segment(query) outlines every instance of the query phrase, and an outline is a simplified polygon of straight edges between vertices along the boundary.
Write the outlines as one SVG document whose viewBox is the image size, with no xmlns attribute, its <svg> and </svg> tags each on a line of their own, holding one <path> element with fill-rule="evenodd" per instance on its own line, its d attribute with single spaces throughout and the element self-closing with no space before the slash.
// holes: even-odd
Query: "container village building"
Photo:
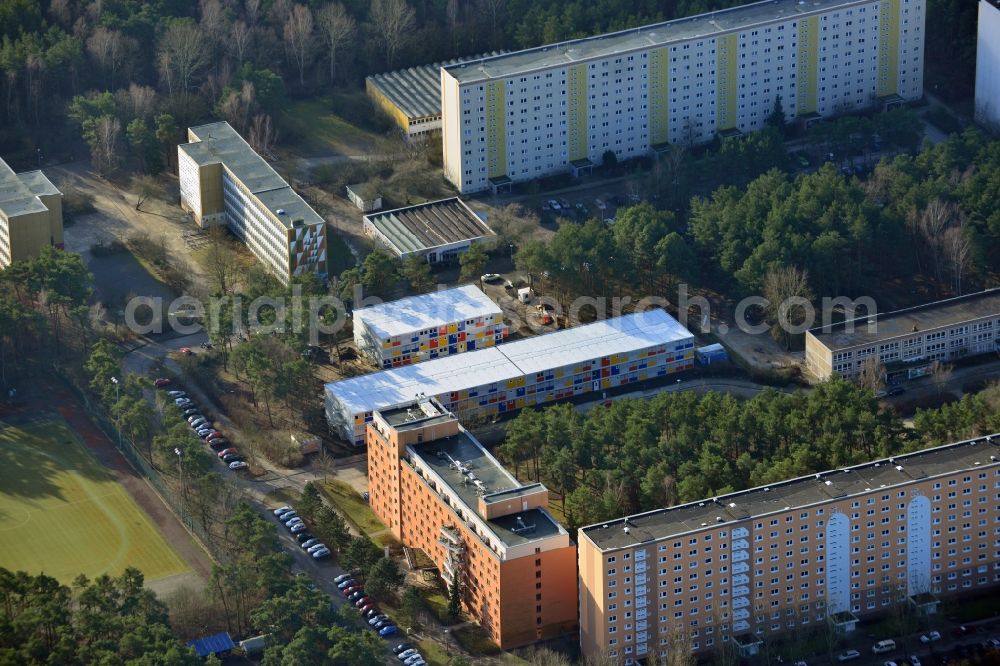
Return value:
<svg viewBox="0 0 1000 666">
<path fill-rule="evenodd" d="M 486 348 L 503 341 L 507 334 L 502 309 L 477 287 L 472 284 L 415 296 L 354 310 L 353 315 L 353 333 L 357 349 L 381 368 L 392 368 L 463 352 Z"/>
<path fill-rule="evenodd" d="M 691 368 L 694 363 L 694 342 L 692 334 L 663 310 L 652 310 L 618 317 L 471 352 L 454 355 L 330 383 L 325 386 L 325 407 L 330 431 L 359 446 L 365 442 L 365 428 L 376 410 L 409 402 L 419 397 L 433 397 L 460 419 L 489 419 L 518 409 L 659 377 Z"/>
</svg>

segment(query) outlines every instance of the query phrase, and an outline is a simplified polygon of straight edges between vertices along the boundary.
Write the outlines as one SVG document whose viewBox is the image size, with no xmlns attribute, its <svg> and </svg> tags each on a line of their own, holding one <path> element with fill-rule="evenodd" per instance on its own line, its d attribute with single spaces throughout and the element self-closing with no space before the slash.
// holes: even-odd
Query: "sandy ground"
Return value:
<svg viewBox="0 0 1000 666">
<path fill-rule="evenodd" d="M 162 239 L 172 260 L 182 270 L 204 279 L 202 269 L 190 257 L 191 248 L 188 241 L 197 228 L 189 216 L 177 204 L 176 180 L 172 178 L 164 179 L 168 184 L 167 191 L 144 201 L 140 210 L 136 210 L 137 192 L 122 188 L 118 184 L 98 177 L 90 169 L 89 162 L 79 161 L 46 170 L 59 189 L 71 187 L 90 197 L 96 211 L 76 218 L 73 224 L 65 228 L 64 237 L 66 249 L 81 254 L 87 263 L 90 258 L 90 248 L 95 244 L 117 239 L 121 241 L 136 233 L 144 233 L 153 238 Z"/>
</svg>

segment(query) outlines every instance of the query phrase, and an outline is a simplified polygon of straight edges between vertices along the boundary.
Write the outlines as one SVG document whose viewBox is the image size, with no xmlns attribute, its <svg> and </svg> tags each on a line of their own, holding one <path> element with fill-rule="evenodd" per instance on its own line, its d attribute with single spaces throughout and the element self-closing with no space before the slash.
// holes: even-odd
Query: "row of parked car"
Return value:
<svg viewBox="0 0 1000 666">
<path fill-rule="evenodd" d="M 213 427 L 207 417 L 203 415 L 193 400 L 184 391 L 176 389 L 167 390 L 167 395 L 174 400 L 174 404 L 182 411 L 184 417 L 192 429 L 217 455 L 231 470 L 240 470 L 248 467 L 248 463 L 229 442 L 224 435 Z M 168 378 L 159 378 L 154 381 L 154 386 L 159 389 L 169 389 L 174 383 Z"/>
<path fill-rule="evenodd" d="M 273 511 L 275 516 L 296 538 L 302 548 L 315 560 L 321 560 L 331 557 L 331 550 L 317 538 L 310 533 L 303 519 L 289 506 L 283 506 Z"/>
<path fill-rule="evenodd" d="M 341 574 L 334 579 L 335 583 L 347 599 L 361 614 L 364 620 L 384 638 L 396 634 L 398 630 L 397 626 L 384 614 L 380 611 L 373 601 L 365 592 L 362 584 L 349 574 Z M 408 666 L 423 666 L 427 663 L 422 659 L 404 662 Z"/>
</svg>

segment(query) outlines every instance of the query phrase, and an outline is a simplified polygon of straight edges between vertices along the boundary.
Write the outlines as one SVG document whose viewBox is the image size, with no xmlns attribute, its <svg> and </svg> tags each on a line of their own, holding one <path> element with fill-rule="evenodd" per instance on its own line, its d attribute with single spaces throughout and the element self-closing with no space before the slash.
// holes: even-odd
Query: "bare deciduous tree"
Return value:
<svg viewBox="0 0 1000 666">
<path fill-rule="evenodd" d="M 254 28 L 259 20 L 261 7 L 261 0 L 245 0 L 244 7 L 246 17 L 250 28 Z"/>
<path fill-rule="evenodd" d="M 118 91 L 115 96 L 119 105 L 129 118 L 138 118 L 148 121 L 157 110 L 156 103 L 156 92 L 152 87 L 139 85 L 131 83 L 128 89 Z"/>
<path fill-rule="evenodd" d="M 209 53 L 200 28 L 189 20 L 174 20 L 164 33 L 159 46 L 158 62 L 161 76 L 165 79 L 170 94 L 180 93 L 185 95 L 192 89 L 198 77 L 209 63 Z"/>
<path fill-rule="evenodd" d="M 229 43 L 229 51 L 237 61 L 237 67 L 242 67 L 244 61 L 246 57 L 252 41 L 254 33 L 254 28 L 243 21 L 236 21 L 232 26 Z"/>
<path fill-rule="evenodd" d="M 295 4 L 292 9 L 284 25 L 284 35 L 287 47 L 294 59 L 299 70 L 300 86 L 304 86 L 304 71 L 312 56 L 314 41 L 314 23 L 312 13 L 306 6 Z"/>
<path fill-rule="evenodd" d="M 238 267 L 238 255 L 231 238 L 224 227 L 220 225 L 216 225 L 209 228 L 209 242 L 207 248 L 207 260 L 211 268 L 211 274 L 214 279 L 213 287 L 218 294 L 227 294 L 234 280 Z"/>
<path fill-rule="evenodd" d="M 953 291 L 958 295 L 962 295 L 962 281 L 971 253 L 971 243 L 962 223 L 946 230 L 941 238 L 944 254 L 950 270 Z"/>
<path fill-rule="evenodd" d="M 343 4 L 339 3 L 332 3 L 321 8 L 317 15 L 317 20 L 328 50 L 330 58 L 330 78 L 331 82 L 335 80 L 336 72 L 336 59 L 338 48 L 347 48 L 356 35 L 357 27 L 355 20 L 348 13 Z"/>
<path fill-rule="evenodd" d="M 498 44 L 498 36 L 497 34 L 498 22 L 505 9 L 507 4 L 507 0 L 480 0 L 485 11 L 490 20 L 490 48 L 497 48 Z"/>
<path fill-rule="evenodd" d="M 408 40 L 415 21 L 415 11 L 403 0 L 372 0 L 370 12 L 370 17 L 376 40 L 382 45 L 385 52 L 387 66 L 391 69 L 398 53 Z"/>
<path fill-rule="evenodd" d="M 246 134 L 250 128 L 250 120 L 256 108 L 256 97 L 253 83 L 245 80 L 240 91 L 231 91 L 220 104 L 219 110 L 228 122 L 241 134 Z"/>
<path fill-rule="evenodd" d="M 200 5 L 200 12 L 201 16 L 200 27 L 203 35 L 211 49 L 214 50 L 222 43 L 226 29 L 226 16 L 219 0 L 201 0 Z"/>
<path fill-rule="evenodd" d="M 942 254 L 941 239 L 944 232 L 951 224 L 954 218 L 956 210 L 954 204 L 947 203 L 938 198 L 929 202 L 917 221 L 917 228 L 929 250 L 933 267 L 935 280 L 940 284 L 943 253 Z"/>
<path fill-rule="evenodd" d="M 107 90 L 114 90 L 114 81 L 116 72 L 122 64 L 126 54 L 125 40 L 120 32 L 98 26 L 88 39 L 86 45 L 88 51 L 109 76 Z"/>
<path fill-rule="evenodd" d="M 877 356 L 871 355 L 864 359 L 859 366 L 859 372 L 857 378 L 857 382 L 860 386 L 869 390 L 873 395 L 885 387 L 885 368 L 880 362 Z"/>
<path fill-rule="evenodd" d="M 119 120 L 112 116 L 105 115 L 96 120 L 94 126 L 94 133 L 95 141 L 92 147 L 95 167 L 99 174 L 105 175 L 114 169 L 119 159 L 119 144 L 121 136 L 121 125 Z"/>
<path fill-rule="evenodd" d="M 768 302 L 768 319 L 771 325 L 772 336 L 788 347 L 792 338 L 806 322 L 806 302 L 811 302 L 814 297 L 808 285 L 808 272 L 793 266 L 771 268 L 764 277 L 763 289 L 764 295 Z"/>
<path fill-rule="evenodd" d="M 947 385 L 951 380 L 953 372 L 953 365 L 936 360 L 930 365 L 930 375 L 931 381 L 939 395 L 942 393 Z"/>
<path fill-rule="evenodd" d="M 270 156 L 277 141 L 277 133 L 272 124 L 271 117 L 266 114 L 257 114 L 252 120 L 248 138 L 248 141 L 255 151 L 264 156 Z"/>
</svg>

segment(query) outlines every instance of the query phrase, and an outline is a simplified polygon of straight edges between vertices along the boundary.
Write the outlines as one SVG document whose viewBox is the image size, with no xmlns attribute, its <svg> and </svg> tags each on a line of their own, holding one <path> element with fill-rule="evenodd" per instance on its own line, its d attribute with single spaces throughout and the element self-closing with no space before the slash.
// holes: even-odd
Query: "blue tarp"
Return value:
<svg viewBox="0 0 1000 666">
<path fill-rule="evenodd" d="M 200 657 L 206 657 L 211 654 L 217 654 L 227 652 L 233 649 L 235 645 L 228 632 L 222 632 L 217 634 L 188 641 L 187 645 L 195 650 Z"/>
</svg>

